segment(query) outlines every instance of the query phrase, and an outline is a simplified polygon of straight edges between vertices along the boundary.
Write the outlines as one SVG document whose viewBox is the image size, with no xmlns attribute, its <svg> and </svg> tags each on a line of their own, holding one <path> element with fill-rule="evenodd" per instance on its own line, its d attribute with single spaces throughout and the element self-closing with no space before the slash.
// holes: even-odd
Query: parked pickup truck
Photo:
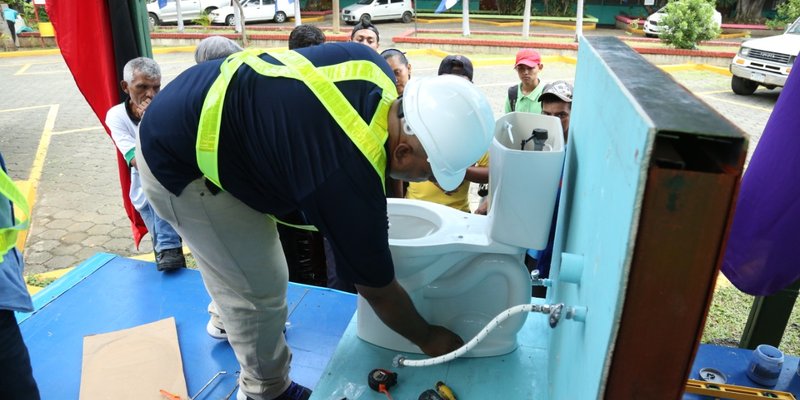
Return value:
<svg viewBox="0 0 800 400">
<path fill-rule="evenodd" d="M 759 85 L 771 89 L 784 86 L 790 72 L 800 50 L 800 17 L 790 25 L 783 34 L 769 37 L 750 40 L 743 43 L 737 54 L 733 59 L 730 65 L 730 70 L 733 75 L 731 85 L 733 92 L 740 95 L 749 95 L 755 92 Z"/>
</svg>

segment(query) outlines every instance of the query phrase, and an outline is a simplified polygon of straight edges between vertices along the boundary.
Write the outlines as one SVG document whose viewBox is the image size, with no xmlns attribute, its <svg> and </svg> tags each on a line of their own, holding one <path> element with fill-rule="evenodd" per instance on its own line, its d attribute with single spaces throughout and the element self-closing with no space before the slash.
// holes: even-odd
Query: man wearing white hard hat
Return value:
<svg viewBox="0 0 800 400">
<path fill-rule="evenodd" d="M 494 117 L 485 96 L 468 81 L 451 75 L 410 81 L 402 100 L 398 100 L 392 70 L 375 51 L 358 43 L 331 43 L 286 52 L 270 54 L 249 50 L 192 67 L 173 80 L 154 100 L 141 124 L 137 154 L 145 192 L 158 213 L 174 225 L 193 252 L 206 285 L 219 310 L 230 343 L 241 366 L 239 399 L 307 399 L 311 391 L 289 380 L 290 354 L 282 332 L 286 318 L 287 269 L 272 216 L 299 210 L 330 240 L 337 260 L 337 274 L 353 282 L 383 322 L 431 356 L 441 355 L 460 347 L 462 339 L 443 327 L 430 325 L 419 315 L 404 289 L 396 282 L 388 242 L 388 221 L 384 188 L 386 177 L 419 182 L 433 177 L 446 191 L 455 188 L 464 178 L 465 170 L 485 152 L 493 135 Z"/>
</svg>

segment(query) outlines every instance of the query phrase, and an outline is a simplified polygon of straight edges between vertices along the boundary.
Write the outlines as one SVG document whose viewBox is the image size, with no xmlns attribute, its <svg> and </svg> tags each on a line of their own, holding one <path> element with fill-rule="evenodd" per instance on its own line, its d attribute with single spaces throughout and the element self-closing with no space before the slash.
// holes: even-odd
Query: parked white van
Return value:
<svg viewBox="0 0 800 400">
<path fill-rule="evenodd" d="M 361 21 L 367 22 L 374 21 L 399 19 L 404 23 L 410 23 L 415 15 L 411 0 L 359 0 L 355 3 L 342 9 L 341 15 L 342 21 L 349 25 L 353 25 Z"/>
<path fill-rule="evenodd" d="M 730 64 L 730 69 L 732 76 L 731 89 L 738 95 L 749 95 L 755 92 L 759 85 L 771 89 L 784 86 L 800 50 L 800 17 L 795 22 L 790 25 L 783 34 L 769 37 L 750 40 L 744 42 Z"/>
<path fill-rule="evenodd" d="M 295 16 L 295 10 L 294 5 L 287 0 L 243 0 L 241 4 L 245 22 L 256 22 L 273 21 L 277 23 L 281 23 L 286 22 L 287 18 Z M 225 6 L 213 11 L 209 14 L 209 18 L 214 23 L 230 25 L 235 25 L 234 10 L 233 6 Z"/>
<path fill-rule="evenodd" d="M 180 0 L 181 12 L 183 21 L 192 21 L 198 18 L 204 13 L 208 14 L 221 7 L 227 6 L 231 5 L 231 0 Z M 165 22 L 177 22 L 177 9 L 175 0 L 167 0 L 164 8 L 160 7 L 158 0 L 149 0 L 146 6 L 148 13 L 149 21 L 151 26 L 159 25 Z"/>
</svg>

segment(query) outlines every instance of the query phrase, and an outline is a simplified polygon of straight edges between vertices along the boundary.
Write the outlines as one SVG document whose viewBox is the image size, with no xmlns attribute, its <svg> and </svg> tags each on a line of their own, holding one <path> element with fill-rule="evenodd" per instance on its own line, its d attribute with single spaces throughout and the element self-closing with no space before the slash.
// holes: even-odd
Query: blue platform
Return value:
<svg viewBox="0 0 800 400">
<path fill-rule="evenodd" d="M 44 399 L 77 399 L 79 393 L 83 336 L 113 331 L 152 322 L 171 316 L 175 317 L 189 394 L 194 395 L 217 371 L 224 370 L 229 373 L 218 380 L 198 399 L 220 399 L 233 389 L 238 365 L 227 342 L 212 339 L 206 333 L 208 296 L 197 271 L 185 270 L 172 274 L 157 272 L 154 264 L 123 258 L 108 254 L 97 254 L 35 296 L 36 313 L 18 315 L 22 332 L 30 351 L 35 376 Z M 366 385 L 367 373 L 374 368 L 391 368 L 392 358 L 398 353 L 371 345 L 357 338 L 353 316 L 356 305 L 355 296 L 318 287 L 290 284 L 288 292 L 289 322 L 286 339 L 293 351 L 291 377 L 300 383 L 315 388 L 313 399 L 386 399 L 384 395 L 369 390 Z M 521 346 L 509 355 L 479 359 L 461 359 L 437 367 L 396 369 L 400 376 L 398 386 L 391 391 L 395 399 L 414 399 L 438 380 L 443 380 L 453 387 L 462 400 L 495 398 L 510 399 L 546 399 L 548 388 L 535 382 L 548 382 L 544 359 L 550 330 L 543 315 L 530 315 L 519 337 Z M 704 345 L 700 347 L 690 378 L 696 378 L 700 367 L 717 368 L 728 375 L 729 383 L 757 387 L 745 376 L 750 350 Z M 800 394 L 800 377 L 796 376 L 797 357 L 787 356 L 784 370 L 775 389 Z M 700 398 L 686 395 L 686 399 Z"/>
<path fill-rule="evenodd" d="M 234 388 L 238 364 L 228 343 L 207 336 L 205 326 L 208 321 L 207 306 L 210 300 L 197 270 L 186 270 L 165 274 L 157 271 L 154 264 L 105 254 L 97 254 L 35 296 L 36 312 L 18 315 L 21 330 L 30 352 L 34 375 L 44 399 L 77 399 L 79 395 L 83 340 L 86 335 L 110 332 L 156 321 L 171 316 L 175 317 L 188 393 L 193 396 L 215 374 L 222 369 L 228 372 L 205 391 L 201 399 L 221 399 Z M 290 324 L 287 330 L 287 340 L 293 352 L 291 377 L 302 385 L 315 386 L 355 310 L 356 299 L 353 295 L 331 290 L 302 285 L 290 284 L 287 294 Z"/>
</svg>

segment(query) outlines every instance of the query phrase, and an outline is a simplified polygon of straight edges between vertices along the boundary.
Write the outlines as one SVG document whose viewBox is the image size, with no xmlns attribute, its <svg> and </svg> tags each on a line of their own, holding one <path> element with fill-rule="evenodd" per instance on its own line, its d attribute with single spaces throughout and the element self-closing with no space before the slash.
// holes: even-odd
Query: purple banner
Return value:
<svg viewBox="0 0 800 400">
<path fill-rule="evenodd" d="M 800 263 L 797 258 L 800 253 L 800 118 L 797 113 L 800 108 L 800 72 L 795 68 L 781 93 L 743 178 L 731 230 L 722 264 L 722 272 L 740 290 L 752 295 L 763 296 L 773 294 L 800 279 Z"/>
</svg>

